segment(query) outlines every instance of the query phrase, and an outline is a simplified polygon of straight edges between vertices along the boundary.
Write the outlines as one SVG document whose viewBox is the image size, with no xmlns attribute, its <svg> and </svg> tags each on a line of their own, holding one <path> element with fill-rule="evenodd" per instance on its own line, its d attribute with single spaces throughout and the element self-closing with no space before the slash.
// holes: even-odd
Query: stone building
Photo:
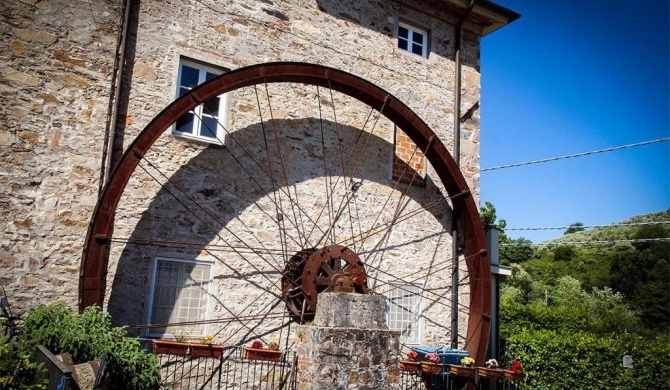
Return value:
<svg viewBox="0 0 670 390">
<path fill-rule="evenodd" d="M 0 168 L 2 225 L 0 279 L 16 311 L 64 299 L 74 307 L 88 288 L 104 293 L 102 305 L 119 325 L 171 324 L 141 330 L 145 336 L 163 337 L 188 331 L 192 336 L 212 334 L 229 344 L 244 344 L 257 339 L 283 342 L 289 338 L 291 318 L 308 317 L 310 297 L 292 298 L 290 277 L 299 278 L 304 264 L 318 249 L 348 247 L 364 263 L 368 288 L 387 297 L 387 325 L 403 331 L 402 342 L 450 345 L 452 336 L 452 200 L 434 168 L 403 130 L 383 115 L 386 107 L 374 107 L 325 85 L 267 81 L 241 87 L 210 99 L 170 123 L 133 170 L 118 204 L 111 236 L 92 238 L 105 242 L 105 263 L 100 277 L 89 280 L 81 264 L 88 228 L 104 183 L 116 174 L 113 168 L 152 119 L 177 98 L 203 82 L 248 66 L 282 61 L 317 64 L 350 73 L 387 91 L 419 116 L 453 154 L 455 92 L 460 85 L 460 170 L 476 203 L 479 192 L 479 39 L 517 18 L 517 14 L 488 1 L 477 1 L 469 14 L 467 1 L 236 0 L 90 1 L 85 3 L 60 0 L 13 0 L 2 3 L 0 87 Z M 458 346 L 465 344 L 470 294 L 466 255 L 460 255 Z M 356 268 L 356 261 L 329 259 L 316 271 L 315 288 L 331 283 L 332 269 Z M 455 30 L 462 21 L 460 84 L 455 82 Z"/>
</svg>

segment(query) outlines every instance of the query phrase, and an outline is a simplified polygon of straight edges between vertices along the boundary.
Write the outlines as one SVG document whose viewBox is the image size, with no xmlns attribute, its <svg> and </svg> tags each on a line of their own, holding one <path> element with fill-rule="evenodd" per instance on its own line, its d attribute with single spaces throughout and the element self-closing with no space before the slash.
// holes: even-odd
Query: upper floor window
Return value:
<svg viewBox="0 0 670 390">
<path fill-rule="evenodd" d="M 428 31 L 418 28 L 399 21 L 397 33 L 398 41 L 398 48 L 421 56 L 427 59 L 428 55 Z"/>
<path fill-rule="evenodd" d="M 177 120 L 173 129 L 173 133 L 183 136 L 195 138 L 215 143 L 222 143 L 224 138 L 225 132 L 224 128 L 227 120 L 227 93 L 213 98 L 198 106 L 196 108 Z M 200 84 L 211 79 L 224 72 L 224 70 L 184 60 L 181 60 L 179 66 L 177 96 L 181 96 Z"/>
<path fill-rule="evenodd" d="M 198 322 L 208 319 L 212 264 L 207 262 L 161 258 L 157 258 L 154 264 L 149 304 L 148 322 L 152 324 L 171 324 L 161 328 L 154 328 L 150 330 L 150 335 L 161 336 L 168 335 L 172 333 L 181 334 L 188 331 L 191 336 L 204 335 L 206 330 L 203 324 L 185 326 L 180 324 L 187 322 Z"/>
</svg>

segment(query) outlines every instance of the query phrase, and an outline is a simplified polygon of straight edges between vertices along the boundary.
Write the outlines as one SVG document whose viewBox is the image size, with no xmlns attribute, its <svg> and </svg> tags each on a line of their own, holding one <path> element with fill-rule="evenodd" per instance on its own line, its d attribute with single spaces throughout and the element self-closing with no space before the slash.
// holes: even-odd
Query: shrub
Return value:
<svg viewBox="0 0 670 390">
<path fill-rule="evenodd" d="M 35 375 L 39 372 L 44 370 L 43 365 L 34 362 L 34 355 L 24 344 L 13 341 L 7 336 L 0 338 L 0 389 L 26 390 L 39 389 L 46 389 L 48 380 L 37 380 Z"/>
<path fill-rule="evenodd" d="M 157 388 L 159 383 L 159 364 L 156 356 L 145 351 L 137 339 L 125 338 L 126 332 L 125 327 L 112 327 L 110 315 L 95 307 L 86 308 L 81 314 L 71 311 L 63 301 L 54 305 L 38 307 L 29 314 L 24 323 L 24 331 L 33 349 L 38 344 L 42 344 L 54 353 L 69 352 L 77 363 L 100 359 L 107 353 L 107 367 L 112 388 L 136 389 L 140 390 Z"/>
<path fill-rule="evenodd" d="M 508 360 L 513 358 L 523 362 L 526 369 L 525 389 L 623 389 L 670 388 L 670 368 L 667 364 L 667 358 L 670 354 L 670 341 L 666 335 L 651 339 L 644 339 L 638 336 L 624 335 L 617 337 L 603 337 L 590 334 L 562 332 L 540 330 L 538 331 L 524 331 L 509 337 L 506 341 L 511 356 L 507 356 Z M 633 359 L 633 369 L 622 367 L 622 355 L 630 355 Z"/>
</svg>

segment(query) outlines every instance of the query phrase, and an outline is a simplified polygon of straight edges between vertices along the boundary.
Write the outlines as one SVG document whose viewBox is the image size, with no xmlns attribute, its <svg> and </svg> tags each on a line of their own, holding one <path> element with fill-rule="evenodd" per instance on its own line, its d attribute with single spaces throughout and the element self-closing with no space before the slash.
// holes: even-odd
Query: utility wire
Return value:
<svg viewBox="0 0 670 390">
<path fill-rule="evenodd" d="M 495 170 L 507 168 L 516 167 L 565 159 L 607 152 L 629 148 L 651 144 L 661 142 L 669 141 L 670 137 L 665 137 L 665 138 L 625 145 L 603 149 L 586 152 L 567 155 L 531 161 L 527 162 L 504 165 L 481 169 L 480 172 L 490 171 Z"/>
<path fill-rule="evenodd" d="M 531 243 L 532 244 L 520 243 L 501 243 L 500 246 L 503 247 L 526 246 L 536 247 L 567 246 L 577 246 L 581 245 L 585 246 L 592 245 L 606 245 L 622 243 L 634 243 L 657 242 L 670 241 L 670 237 L 662 237 L 660 238 L 638 239 L 607 240 L 582 241 L 568 242 L 561 242 L 541 243 L 537 244 Z"/>
<path fill-rule="evenodd" d="M 650 222 L 628 223 L 618 223 L 606 225 L 583 225 L 571 226 L 549 227 L 527 227 L 507 228 L 501 229 L 505 231 L 512 230 L 520 231 L 539 230 L 562 230 L 570 228 L 585 228 L 583 229 L 592 228 L 617 227 L 626 226 L 632 226 L 655 225 L 670 224 L 670 221 L 662 221 L 658 222 Z"/>
</svg>

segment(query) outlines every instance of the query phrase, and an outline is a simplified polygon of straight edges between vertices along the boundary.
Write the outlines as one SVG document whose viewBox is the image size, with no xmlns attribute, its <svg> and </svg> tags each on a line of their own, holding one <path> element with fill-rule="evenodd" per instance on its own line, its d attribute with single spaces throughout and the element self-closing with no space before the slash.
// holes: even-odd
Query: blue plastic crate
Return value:
<svg viewBox="0 0 670 390">
<path fill-rule="evenodd" d="M 461 359 L 470 356 L 468 351 L 455 349 L 451 349 L 447 347 L 441 346 L 431 346 L 419 345 L 410 347 L 412 349 L 417 352 L 419 356 L 419 360 L 424 360 L 425 355 L 433 352 L 437 351 L 438 355 L 440 358 L 442 364 L 450 364 L 454 365 L 461 364 Z"/>
</svg>

